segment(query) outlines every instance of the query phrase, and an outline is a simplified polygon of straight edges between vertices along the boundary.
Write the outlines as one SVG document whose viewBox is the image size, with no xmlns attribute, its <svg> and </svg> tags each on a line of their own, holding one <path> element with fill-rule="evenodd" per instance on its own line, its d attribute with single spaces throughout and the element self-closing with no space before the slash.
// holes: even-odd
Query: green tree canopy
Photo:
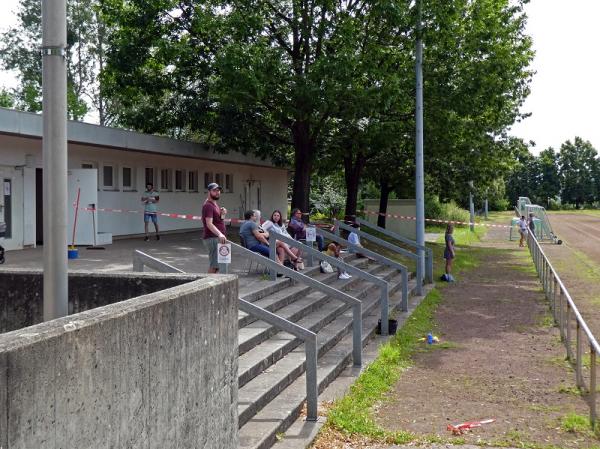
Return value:
<svg viewBox="0 0 600 449">
<path fill-rule="evenodd" d="M 98 20 L 97 7 L 98 0 L 67 0 L 67 100 L 69 117 L 76 120 L 81 119 L 92 109 L 98 112 L 100 124 L 106 124 L 111 120 L 100 89 L 98 75 L 103 65 L 103 24 Z M 42 37 L 41 20 L 41 2 L 37 0 L 21 0 L 17 14 L 17 23 L 2 34 L 0 41 L 0 65 L 3 69 L 16 70 L 21 84 L 16 90 L 14 107 L 31 112 L 40 112 L 42 99 L 42 60 L 40 50 Z"/>
</svg>

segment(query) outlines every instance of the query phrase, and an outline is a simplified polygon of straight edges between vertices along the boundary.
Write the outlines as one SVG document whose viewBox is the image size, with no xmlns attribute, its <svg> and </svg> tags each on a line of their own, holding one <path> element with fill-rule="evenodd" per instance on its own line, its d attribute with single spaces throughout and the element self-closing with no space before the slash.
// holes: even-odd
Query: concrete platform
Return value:
<svg viewBox="0 0 600 449">
<path fill-rule="evenodd" d="M 97 249 L 91 250 L 84 247 L 79 247 L 79 258 L 69 260 L 69 269 L 76 270 L 93 270 L 109 272 L 132 271 L 132 252 L 137 249 L 160 259 L 188 273 L 206 273 L 208 269 L 208 253 L 204 246 L 200 231 L 161 235 L 161 240 L 157 241 L 153 238 L 146 243 L 142 237 L 116 240 L 110 245 L 106 245 L 104 250 Z M 0 270 L 19 268 L 43 268 L 43 247 L 10 251 L 6 252 L 6 263 L 0 266 Z M 245 276 L 247 272 L 247 260 L 234 250 L 230 273 Z M 257 278 L 261 275 L 255 272 L 249 278 Z M 237 236 L 231 236 L 232 240 Z"/>
</svg>

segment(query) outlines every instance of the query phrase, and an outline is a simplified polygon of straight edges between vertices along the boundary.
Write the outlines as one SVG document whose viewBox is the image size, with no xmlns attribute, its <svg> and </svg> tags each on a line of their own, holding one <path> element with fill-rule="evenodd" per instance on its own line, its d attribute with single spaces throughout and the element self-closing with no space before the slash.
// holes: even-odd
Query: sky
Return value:
<svg viewBox="0 0 600 449">
<path fill-rule="evenodd" d="M 573 140 L 576 135 L 590 141 L 600 152 L 600 116 L 596 114 L 600 106 L 600 59 L 597 52 L 600 42 L 600 28 L 596 23 L 600 14 L 600 0 L 533 0 L 525 7 L 528 16 L 527 33 L 533 37 L 536 56 L 532 66 L 536 73 L 531 84 L 531 92 L 520 111 L 531 113 L 530 117 L 512 127 L 511 134 L 536 143 L 532 150 L 535 154 L 551 145 L 557 150 L 566 139 Z M 3 12 L 0 16 L 0 30 L 4 30 L 16 20 L 14 13 L 20 0 L 2 0 Z M 15 87 L 17 83 L 14 73 L 0 72 L 0 87 Z"/>
</svg>

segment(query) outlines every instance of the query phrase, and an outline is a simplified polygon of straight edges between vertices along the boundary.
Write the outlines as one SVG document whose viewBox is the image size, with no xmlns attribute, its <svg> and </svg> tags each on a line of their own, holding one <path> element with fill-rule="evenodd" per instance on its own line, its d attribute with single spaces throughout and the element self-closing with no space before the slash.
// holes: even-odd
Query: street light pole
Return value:
<svg viewBox="0 0 600 449">
<path fill-rule="evenodd" d="M 422 31 L 421 17 L 422 13 L 422 1 L 418 0 L 418 11 L 416 41 L 416 148 L 415 171 L 416 224 L 416 237 L 417 245 L 424 248 L 425 242 L 424 191 L 424 166 L 423 143 L 423 76 L 422 72 L 423 54 Z M 425 252 L 421 249 L 417 249 L 418 261 L 421 268 L 420 273 L 425 273 Z"/>
<path fill-rule="evenodd" d="M 42 82 L 43 98 L 42 102 L 43 118 L 43 181 L 44 221 L 43 226 L 44 252 L 44 300 L 43 313 L 45 321 L 68 315 L 67 207 L 67 115 L 66 86 L 67 82 L 66 67 L 66 0 L 42 0 Z"/>
<path fill-rule="evenodd" d="M 473 195 L 472 191 L 473 187 L 473 181 L 469 181 L 469 201 L 470 221 L 470 231 L 474 231 L 475 214 L 474 209 Z"/>
</svg>

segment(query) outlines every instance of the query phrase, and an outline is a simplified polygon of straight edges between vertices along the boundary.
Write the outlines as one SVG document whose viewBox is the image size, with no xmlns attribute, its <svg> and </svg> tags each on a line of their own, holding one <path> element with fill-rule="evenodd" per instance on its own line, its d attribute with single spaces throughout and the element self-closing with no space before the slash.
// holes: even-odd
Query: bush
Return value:
<svg viewBox="0 0 600 449">
<path fill-rule="evenodd" d="M 425 203 L 425 217 L 429 219 L 435 219 L 451 221 L 456 221 L 469 222 L 469 212 L 459 207 L 453 200 L 448 203 L 440 203 L 438 196 L 427 196 Z"/>
<path fill-rule="evenodd" d="M 440 203 L 438 196 L 430 195 L 432 196 L 425 196 L 425 200 L 424 208 L 425 218 L 440 219 L 442 212 L 442 206 Z"/>
<path fill-rule="evenodd" d="M 442 204 L 442 215 L 439 219 L 451 221 L 469 222 L 470 216 L 469 211 L 461 208 L 452 200 L 448 203 Z"/>
</svg>

